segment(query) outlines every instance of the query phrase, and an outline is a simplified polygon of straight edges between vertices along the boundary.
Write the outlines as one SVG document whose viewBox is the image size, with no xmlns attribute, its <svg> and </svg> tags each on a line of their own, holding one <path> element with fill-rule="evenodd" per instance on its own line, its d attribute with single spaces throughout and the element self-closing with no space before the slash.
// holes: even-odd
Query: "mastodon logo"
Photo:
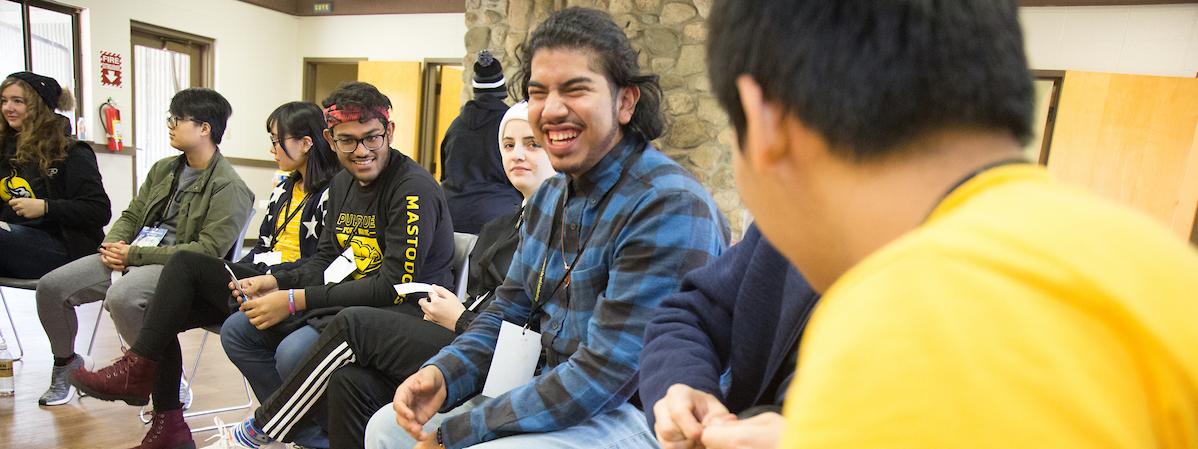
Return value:
<svg viewBox="0 0 1198 449">
<path fill-rule="evenodd" d="M 379 247 L 375 238 L 369 238 L 359 237 L 352 240 L 351 243 L 355 257 L 355 263 L 357 267 L 357 273 L 355 273 L 355 279 L 365 275 L 376 270 L 381 266 L 383 259 L 383 255 Z"/>
<path fill-rule="evenodd" d="M 21 177 L 17 176 L 11 176 L 0 179 L 0 199 L 7 202 L 14 198 L 22 198 L 37 199 L 31 186 L 28 181 Z"/>
<path fill-rule="evenodd" d="M 359 234 L 350 240 L 349 245 L 352 249 L 354 255 L 356 270 L 351 276 L 352 279 L 359 279 L 381 267 L 383 256 L 382 252 L 378 245 L 376 238 L 362 236 L 360 232 Z M 339 245 L 345 245 L 345 241 L 348 236 L 340 232 L 336 235 Z"/>
</svg>

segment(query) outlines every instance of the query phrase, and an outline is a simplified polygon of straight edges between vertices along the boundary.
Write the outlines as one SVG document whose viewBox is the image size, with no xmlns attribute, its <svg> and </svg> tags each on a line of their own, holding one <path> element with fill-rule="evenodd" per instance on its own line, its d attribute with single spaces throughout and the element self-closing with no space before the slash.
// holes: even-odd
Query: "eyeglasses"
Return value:
<svg viewBox="0 0 1198 449">
<path fill-rule="evenodd" d="M 369 151 L 374 151 L 384 147 L 386 132 L 382 134 L 366 136 L 360 139 L 352 138 L 346 138 L 340 137 L 333 139 L 333 145 L 339 152 L 346 153 L 354 153 L 360 144 Z"/>
<path fill-rule="evenodd" d="M 197 120 L 193 118 L 187 118 L 171 115 L 166 118 L 168 128 L 173 129 L 177 127 L 180 121 L 191 121 L 200 124 L 205 122 Z"/>
<path fill-rule="evenodd" d="M 282 148 L 282 142 L 288 140 L 298 140 L 303 138 L 301 137 L 286 137 L 282 139 L 276 139 L 272 137 L 271 139 L 272 146 L 278 148 Z"/>
</svg>

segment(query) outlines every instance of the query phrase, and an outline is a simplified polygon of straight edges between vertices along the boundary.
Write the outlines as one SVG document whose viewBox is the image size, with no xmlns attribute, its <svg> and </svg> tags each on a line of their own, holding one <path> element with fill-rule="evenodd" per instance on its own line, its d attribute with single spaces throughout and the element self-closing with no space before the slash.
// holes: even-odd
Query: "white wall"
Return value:
<svg viewBox="0 0 1198 449">
<path fill-rule="evenodd" d="M 104 138 L 97 109 L 107 98 L 113 98 L 121 108 L 126 135 L 132 132 L 132 54 L 130 39 L 130 21 L 142 22 L 214 39 L 214 87 L 232 103 L 234 113 L 229 122 L 221 146 L 223 153 L 233 157 L 270 159 L 263 121 L 275 107 L 298 96 L 301 82 L 296 53 L 295 39 L 298 32 L 298 21 L 295 17 L 232 0 L 207 0 L 203 2 L 180 0 L 63 0 L 68 4 L 81 8 L 83 95 L 78 95 L 92 140 L 103 142 Z M 134 194 L 132 157 L 125 155 L 97 154 L 105 185 L 112 202 L 114 220 L 131 200 Z M 100 86 L 98 56 L 104 51 L 121 53 L 124 83 L 120 88 Z M 270 194 L 270 178 L 258 179 L 243 172 L 243 177 L 259 199 Z M 138 111 L 149 115 L 165 117 L 165 111 Z"/>
<path fill-rule="evenodd" d="M 142 22 L 214 39 L 214 86 L 232 105 L 234 110 L 221 145 L 226 156 L 271 161 L 263 121 L 277 105 L 301 98 L 303 57 L 363 57 L 374 60 L 398 60 L 419 61 L 425 58 L 460 58 L 465 52 L 463 38 L 466 32 L 463 14 L 440 14 L 324 17 L 300 18 L 233 0 L 59 0 L 82 9 L 83 94 L 79 98 L 93 140 L 103 142 L 97 107 L 110 96 L 121 106 L 126 134 L 132 131 L 132 108 L 130 20 Z M 133 197 L 132 157 L 99 153 L 98 157 L 116 217 Z M 102 50 L 122 53 L 125 79 L 123 88 L 99 86 L 98 59 Z M 269 197 L 273 170 L 240 166 L 236 168 L 260 201 Z M 260 207 L 255 223 L 265 214 Z M 165 111 L 144 113 L 165 115 Z"/>
<path fill-rule="evenodd" d="M 1185 77 L 1192 78 L 1198 75 L 1198 4 L 1169 5 L 1068 7 L 1028 7 L 1019 9 L 1025 36 L 1025 44 L 1032 68 L 1048 70 L 1076 70 Z"/>
<path fill-rule="evenodd" d="M 299 19 L 298 50 L 300 57 L 365 57 L 372 60 L 421 61 L 426 58 L 462 58 L 465 54 L 464 37 L 467 31 L 464 14 L 458 13 L 443 14 L 415 14 L 355 16 L 305 17 Z"/>
<path fill-rule="evenodd" d="M 129 123 L 132 102 L 130 20 L 147 23 L 214 39 L 214 88 L 229 100 L 234 109 L 221 146 L 227 156 L 267 159 L 262 120 L 278 105 L 295 97 L 301 86 L 300 72 L 294 63 L 296 56 L 295 38 L 298 32 L 298 18 L 233 0 L 208 0 L 201 2 L 178 0 L 66 0 L 71 4 L 85 9 L 83 43 L 85 84 L 84 111 L 91 119 L 91 130 L 102 130 L 95 109 L 108 97 L 114 98 L 122 108 L 122 117 Z M 98 84 L 98 59 L 101 51 L 114 51 L 122 53 L 125 72 L 125 86 L 121 88 L 103 87 Z"/>
</svg>

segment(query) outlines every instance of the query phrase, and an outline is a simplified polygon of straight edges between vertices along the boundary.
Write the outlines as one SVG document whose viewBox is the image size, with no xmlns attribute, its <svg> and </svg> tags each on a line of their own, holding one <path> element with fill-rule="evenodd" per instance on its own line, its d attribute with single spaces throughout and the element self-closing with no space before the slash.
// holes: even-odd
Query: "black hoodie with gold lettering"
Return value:
<svg viewBox="0 0 1198 449">
<path fill-rule="evenodd" d="M 281 289 L 304 288 L 307 308 L 297 320 L 289 320 L 292 327 L 307 323 L 322 328 L 327 319 L 346 306 L 370 306 L 392 308 L 421 317 L 419 305 L 396 294 L 393 285 L 408 282 L 422 282 L 452 288 L 451 268 L 454 249 L 453 227 L 442 191 L 430 174 L 411 159 L 391 148 L 388 163 L 375 181 L 363 188 L 347 171 L 341 171 L 330 181 L 324 228 L 314 256 L 301 267 L 274 274 Z M 323 285 L 325 269 L 348 248 L 352 248 L 356 269 L 344 281 Z"/>
</svg>

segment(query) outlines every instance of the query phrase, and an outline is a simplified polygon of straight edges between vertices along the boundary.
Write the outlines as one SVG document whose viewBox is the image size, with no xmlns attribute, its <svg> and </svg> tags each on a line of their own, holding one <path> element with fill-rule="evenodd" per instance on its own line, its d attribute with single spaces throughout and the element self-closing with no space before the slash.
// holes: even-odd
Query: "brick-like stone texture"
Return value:
<svg viewBox="0 0 1198 449">
<path fill-rule="evenodd" d="M 468 31 L 464 39 L 468 53 L 464 58 L 465 98 L 469 97 L 471 71 L 477 51 L 489 48 L 503 64 L 510 83 L 517 70 L 517 48 L 536 25 L 553 11 L 574 5 L 606 10 L 624 30 L 639 53 L 642 70 L 660 75 L 665 99 L 663 106 L 669 125 L 667 133 L 654 142 L 657 147 L 688 169 L 709 189 L 731 226 L 734 238 L 744 231 L 746 214 L 736 192 L 732 174 L 730 151 L 735 139 L 727 117 L 712 95 L 706 74 L 705 48 L 707 37 L 706 18 L 710 12 L 712 0 L 467 0 L 465 18 Z"/>
</svg>

